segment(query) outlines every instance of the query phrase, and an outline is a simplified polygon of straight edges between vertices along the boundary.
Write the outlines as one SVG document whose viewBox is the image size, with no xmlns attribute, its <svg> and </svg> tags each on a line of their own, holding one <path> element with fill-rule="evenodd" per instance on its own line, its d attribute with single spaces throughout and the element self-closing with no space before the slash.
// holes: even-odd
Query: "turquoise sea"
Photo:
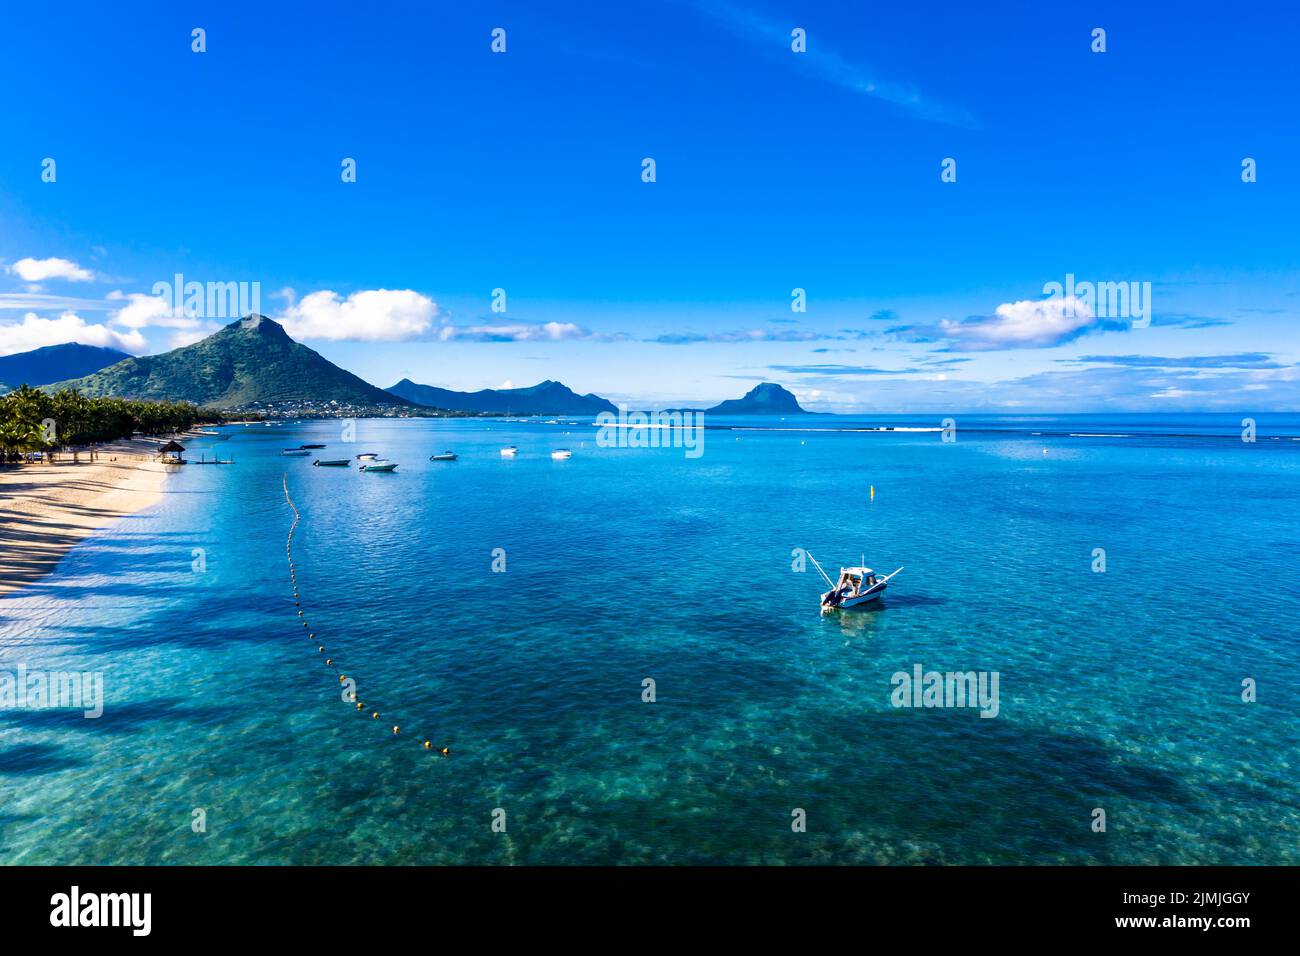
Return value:
<svg viewBox="0 0 1300 956">
<path fill-rule="evenodd" d="M 0 863 L 669 864 L 1300 863 L 1300 417 L 1258 416 L 1258 441 L 1243 443 L 1239 416 L 958 417 L 955 442 L 934 431 L 853 431 L 881 424 L 939 427 L 937 418 L 711 420 L 699 459 L 672 448 L 597 448 L 592 423 L 364 420 L 346 445 L 339 421 L 224 428 L 230 439 L 191 446 L 190 454 L 234 456 L 234 466 L 182 468 L 157 506 L 93 535 L 46 580 L 0 602 L 0 669 L 103 671 L 107 703 L 101 719 L 55 710 L 0 710 Z M 999 673 L 1000 710 L 893 708 L 892 674 L 924 669 Z M 792 570 L 794 548 L 808 549 L 831 571 L 864 560 L 881 572 L 905 565 L 880 608 L 820 616 L 817 572 Z M 284 547 L 292 517 L 281 488 L 284 475 L 302 517 L 293 549 L 307 622 L 383 719 L 356 712 L 296 618 Z M 401 463 L 393 475 L 314 467 L 281 447 L 326 442 L 325 459 L 377 451 Z M 448 760 L 419 746 L 424 738 L 453 750 Z M 454 464 L 426 460 L 446 448 L 461 454 Z M 806 811 L 807 832 L 792 832 L 794 810 Z M 1242 701 L 1242 680 L 1255 681 L 1258 700 Z M 1106 832 L 1093 832 L 1093 809 L 1105 809 Z M 656 701 L 643 702 L 643 679 L 655 681 Z"/>
</svg>

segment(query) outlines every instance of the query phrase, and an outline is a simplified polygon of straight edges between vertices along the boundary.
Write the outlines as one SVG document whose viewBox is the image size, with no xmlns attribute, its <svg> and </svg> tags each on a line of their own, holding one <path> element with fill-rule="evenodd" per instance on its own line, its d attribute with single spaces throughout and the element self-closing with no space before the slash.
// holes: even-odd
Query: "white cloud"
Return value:
<svg viewBox="0 0 1300 956">
<path fill-rule="evenodd" d="M 311 293 L 298 302 L 290 305 L 277 318 L 293 338 L 304 339 L 371 341 L 401 341 L 416 338 L 428 331 L 439 309 L 432 299 L 411 290 L 394 290 L 380 289 L 357 292 L 343 299 L 335 292 L 327 290 Z"/>
<path fill-rule="evenodd" d="M 175 310 L 165 298 L 141 293 L 124 293 L 120 291 L 113 291 L 106 297 L 113 301 L 127 301 L 126 305 L 119 308 L 110 319 L 113 324 L 132 329 L 140 329 L 150 327 L 164 327 L 182 329 L 194 329 L 202 324 L 199 319 L 187 316 L 180 311 Z"/>
<path fill-rule="evenodd" d="M 1004 303 L 998 306 L 993 315 L 972 317 L 961 321 L 945 320 L 934 331 L 939 337 L 951 340 L 955 351 L 978 351 L 1023 348 L 1045 348 L 1064 344 L 1090 332 L 1126 328 L 1126 323 L 1099 319 L 1094 313 L 1091 304 L 1072 296 Z"/>
<path fill-rule="evenodd" d="M 55 319 L 48 319 L 28 312 L 21 323 L 0 324 L 0 353 L 5 355 L 23 352 L 46 346 L 75 342 L 87 345 L 113 348 L 136 354 L 143 354 L 149 347 L 139 331 L 132 331 L 124 334 L 105 325 L 87 323 L 75 313 L 66 312 Z"/>
<path fill-rule="evenodd" d="M 36 259 L 28 257 L 19 260 L 7 268 L 8 273 L 17 275 L 26 282 L 40 282 L 52 279 L 62 279 L 75 282 L 85 282 L 94 280 L 93 272 L 82 268 L 70 260 L 59 258 Z"/>
</svg>

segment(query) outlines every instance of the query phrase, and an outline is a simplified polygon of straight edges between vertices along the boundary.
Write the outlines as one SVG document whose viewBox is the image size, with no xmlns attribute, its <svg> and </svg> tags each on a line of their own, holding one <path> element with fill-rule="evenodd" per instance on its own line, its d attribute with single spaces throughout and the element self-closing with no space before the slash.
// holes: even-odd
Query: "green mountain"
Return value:
<svg viewBox="0 0 1300 956">
<path fill-rule="evenodd" d="M 617 414 L 617 406 L 595 394 L 579 395 L 561 383 L 548 380 L 531 387 L 510 389 L 488 389 L 472 392 L 461 392 L 416 383 L 403 379 L 387 390 L 390 394 L 419 405 L 467 412 L 566 415 L 593 415 L 606 411 Z"/>
<path fill-rule="evenodd" d="M 316 352 L 292 340 L 278 323 L 261 315 L 250 315 L 191 345 L 160 354 L 126 359 L 90 375 L 46 386 L 48 392 L 69 386 L 87 396 L 190 401 L 202 406 L 228 409 L 260 404 L 294 403 L 404 406 L 408 404 L 331 363 Z"/>
<path fill-rule="evenodd" d="M 0 382 L 30 385 L 36 387 L 63 380 L 85 376 L 130 357 L 127 353 L 114 349 L 86 345 L 71 342 L 0 357 Z"/>
<path fill-rule="evenodd" d="M 728 400 L 706 410 L 707 414 L 724 415 L 757 414 L 808 414 L 799 405 L 794 395 L 780 385 L 773 383 L 762 383 L 749 391 L 746 395 L 739 399 Z"/>
</svg>

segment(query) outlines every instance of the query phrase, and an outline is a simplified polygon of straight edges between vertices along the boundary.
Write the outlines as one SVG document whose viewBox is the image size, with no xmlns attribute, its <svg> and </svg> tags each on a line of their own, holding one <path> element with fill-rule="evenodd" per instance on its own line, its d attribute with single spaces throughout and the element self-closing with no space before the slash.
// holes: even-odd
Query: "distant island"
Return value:
<svg viewBox="0 0 1300 956">
<path fill-rule="evenodd" d="M 760 383 L 739 399 L 727 400 L 705 410 L 706 414 L 723 415 L 764 415 L 817 414 L 807 412 L 800 406 L 795 396 L 781 385 L 773 383 Z"/>
</svg>

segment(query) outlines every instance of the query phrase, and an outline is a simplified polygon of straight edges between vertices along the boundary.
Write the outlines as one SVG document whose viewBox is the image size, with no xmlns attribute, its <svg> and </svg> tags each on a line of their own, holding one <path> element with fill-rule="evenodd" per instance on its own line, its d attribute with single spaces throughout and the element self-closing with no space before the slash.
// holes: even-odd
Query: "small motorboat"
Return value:
<svg viewBox="0 0 1300 956">
<path fill-rule="evenodd" d="M 362 461 L 373 460 L 378 458 L 378 455 L 375 453 L 363 453 L 357 455 L 356 458 Z"/>
<path fill-rule="evenodd" d="M 318 459 L 313 462 L 313 466 L 338 467 L 350 467 L 350 459 L 322 460 Z"/>
<path fill-rule="evenodd" d="M 365 463 L 360 466 L 360 470 L 366 472 L 393 472 L 397 467 L 397 463 L 384 459 L 374 459 Z"/>
<path fill-rule="evenodd" d="M 303 444 L 299 446 L 300 449 L 313 450 L 322 449 L 327 446 L 324 444 Z"/>
<path fill-rule="evenodd" d="M 291 449 L 283 449 L 281 453 L 282 456 L 304 457 L 309 455 L 310 451 L 306 449 L 296 448 Z"/>
<path fill-rule="evenodd" d="M 519 449 L 515 446 L 508 446 L 500 450 L 501 457 L 513 457 L 517 455 Z"/>
<path fill-rule="evenodd" d="M 805 552 L 831 589 L 819 595 L 822 613 L 834 610 L 851 608 L 879 600 L 883 595 L 890 579 L 902 571 L 902 567 L 888 575 L 878 576 L 871 568 L 863 566 L 841 567 L 838 579 L 833 582 L 809 552 Z"/>
<path fill-rule="evenodd" d="M 454 453 L 450 451 L 442 452 L 444 453 L 431 455 L 429 459 L 431 461 L 456 461 L 458 456 Z"/>
<path fill-rule="evenodd" d="M 566 460 L 572 457 L 572 451 L 568 449 L 556 449 L 551 454 L 552 459 L 557 460 Z"/>
</svg>

